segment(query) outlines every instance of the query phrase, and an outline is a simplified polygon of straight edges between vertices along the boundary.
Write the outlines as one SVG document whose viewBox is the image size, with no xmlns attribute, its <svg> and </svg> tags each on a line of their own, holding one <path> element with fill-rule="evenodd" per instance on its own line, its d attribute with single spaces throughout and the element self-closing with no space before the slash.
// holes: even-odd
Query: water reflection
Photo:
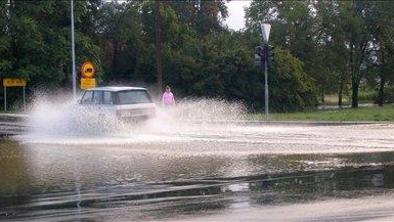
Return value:
<svg viewBox="0 0 394 222">
<path fill-rule="evenodd" d="M 222 209 L 267 205 L 286 204 L 329 198 L 345 198 L 389 192 L 394 188 L 394 177 L 393 152 L 372 153 L 287 155 L 252 154 L 244 155 L 238 153 L 199 155 L 189 155 L 185 153 L 166 153 L 136 152 L 128 146 L 101 147 L 87 146 L 29 144 L 21 145 L 9 140 L 0 142 L 0 219 L 19 219 L 40 220 L 44 219 L 79 220 L 97 218 L 108 220 L 118 217 L 124 220 L 145 219 L 160 219 L 177 217 L 183 215 L 205 213 Z"/>
<path fill-rule="evenodd" d="M 15 149 L 15 143 L 9 140 L 5 140 L 0 143 L 0 196 L 2 201 L 0 201 L 0 207 L 6 207 L 5 203 L 9 203 L 16 204 L 23 202 L 28 201 L 30 196 L 28 190 L 28 188 L 31 182 L 29 169 L 26 165 L 26 158 L 25 153 L 23 149 Z"/>
</svg>

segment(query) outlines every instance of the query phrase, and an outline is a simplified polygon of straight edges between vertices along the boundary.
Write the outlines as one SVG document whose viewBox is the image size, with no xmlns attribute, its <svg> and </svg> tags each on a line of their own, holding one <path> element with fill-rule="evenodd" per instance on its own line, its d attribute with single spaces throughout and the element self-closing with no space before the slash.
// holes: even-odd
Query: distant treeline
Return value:
<svg viewBox="0 0 394 222">
<path fill-rule="evenodd" d="M 271 108 L 277 111 L 291 111 L 315 108 L 324 94 L 338 94 L 339 103 L 345 95 L 351 95 L 353 108 L 358 106 L 358 92 L 361 85 L 377 90 L 376 101 L 381 104 L 392 99 L 389 95 L 393 91 L 394 1 L 253 1 L 246 11 L 247 24 L 245 29 L 235 32 L 222 25 L 228 14 L 225 0 L 207 1 L 196 0 L 180 1 L 147 1 L 135 0 L 112 2 L 97 0 L 74 1 L 77 72 L 85 59 L 95 62 L 99 82 L 104 85 L 111 83 L 142 83 L 159 86 L 170 84 L 178 97 L 217 97 L 234 101 L 241 101 L 253 109 L 261 109 L 264 105 L 264 74 L 255 63 L 255 47 L 261 44 L 260 23 L 267 22 L 272 24 L 270 42 L 275 48 L 274 60 L 269 69 L 270 99 Z M 48 1 L 0 0 L 0 73 L 2 77 L 23 77 L 28 79 L 31 92 L 39 88 L 51 89 L 71 87 L 70 1 Z"/>
</svg>

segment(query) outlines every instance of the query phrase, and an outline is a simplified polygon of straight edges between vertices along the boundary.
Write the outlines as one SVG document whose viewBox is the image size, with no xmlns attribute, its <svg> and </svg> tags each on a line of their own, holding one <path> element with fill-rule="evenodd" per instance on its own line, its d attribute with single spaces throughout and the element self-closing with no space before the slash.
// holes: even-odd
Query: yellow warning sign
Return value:
<svg viewBox="0 0 394 222">
<path fill-rule="evenodd" d="M 6 87 L 26 87 L 27 84 L 25 79 L 19 78 L 4 78 L 3 81 L 3 86 Z"/>
<path fill-rule="evenodd" d="M 96 79 L 94 78 L 82 78 L 81 81 L 81 89 L 88 89 L 96 87 Z"/>
<path fill-rule="evenodd" d="M 93 78 L 95 73 L 95 69 L 93 63 L 89 61 L 85 61 L 87 62 L 84 62 L 81 68 L 81 73 L 83 78 Z"/>
</svg>

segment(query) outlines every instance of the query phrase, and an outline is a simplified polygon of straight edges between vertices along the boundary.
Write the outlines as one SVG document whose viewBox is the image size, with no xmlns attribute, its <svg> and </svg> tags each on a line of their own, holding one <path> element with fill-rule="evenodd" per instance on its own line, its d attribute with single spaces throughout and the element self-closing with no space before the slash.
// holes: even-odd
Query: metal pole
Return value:
<svg viewBox="0 0 394 222">
<path fill-rule="evenodd" d="M 75 1 L 71 0 L 71 31 L 72 49 L 72 75 L 73 93 L 73 98 L 76 99 L 76 79 L 75 62 L 75 48 L 74 31 L 74 2 Z"/>
<path fill-rule="evenodd" d="M 266 120 L 268 120 L 269 110 L 269 100 L 268 79 L 267 67 L 268 65 L 268 48 L 267 46 L 263 46 L 265 47 L 265 60 L 264 64 L 265 74 L 265 114 Z"/>
<path fill-rule="evenodd" d="M 7 97 L 6 92 L 6 88 L 4 85 L 4 111 L 7 112 Z"/>
</svg>

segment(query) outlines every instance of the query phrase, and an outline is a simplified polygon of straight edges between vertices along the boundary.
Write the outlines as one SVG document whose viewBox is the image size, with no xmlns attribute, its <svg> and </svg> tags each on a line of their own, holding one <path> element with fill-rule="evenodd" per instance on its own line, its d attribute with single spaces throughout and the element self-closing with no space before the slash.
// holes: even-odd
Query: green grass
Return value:
<svg viewBox="0 0 394 222">
<path fill-rule="evenodd" d="M 284 113 L 270 114 L 269 120 L 297 121 L 394 121 L 394 105 L 386 105 L 383 107 L 366 107 L 355 109 L 349 109 L 321 110 L 306 112 L 288 113 Z M 260 120 L 265 120 L 264 114 L 260 113 L 256 114 L 250 114 L 247 119 Z"/>
</svg>

